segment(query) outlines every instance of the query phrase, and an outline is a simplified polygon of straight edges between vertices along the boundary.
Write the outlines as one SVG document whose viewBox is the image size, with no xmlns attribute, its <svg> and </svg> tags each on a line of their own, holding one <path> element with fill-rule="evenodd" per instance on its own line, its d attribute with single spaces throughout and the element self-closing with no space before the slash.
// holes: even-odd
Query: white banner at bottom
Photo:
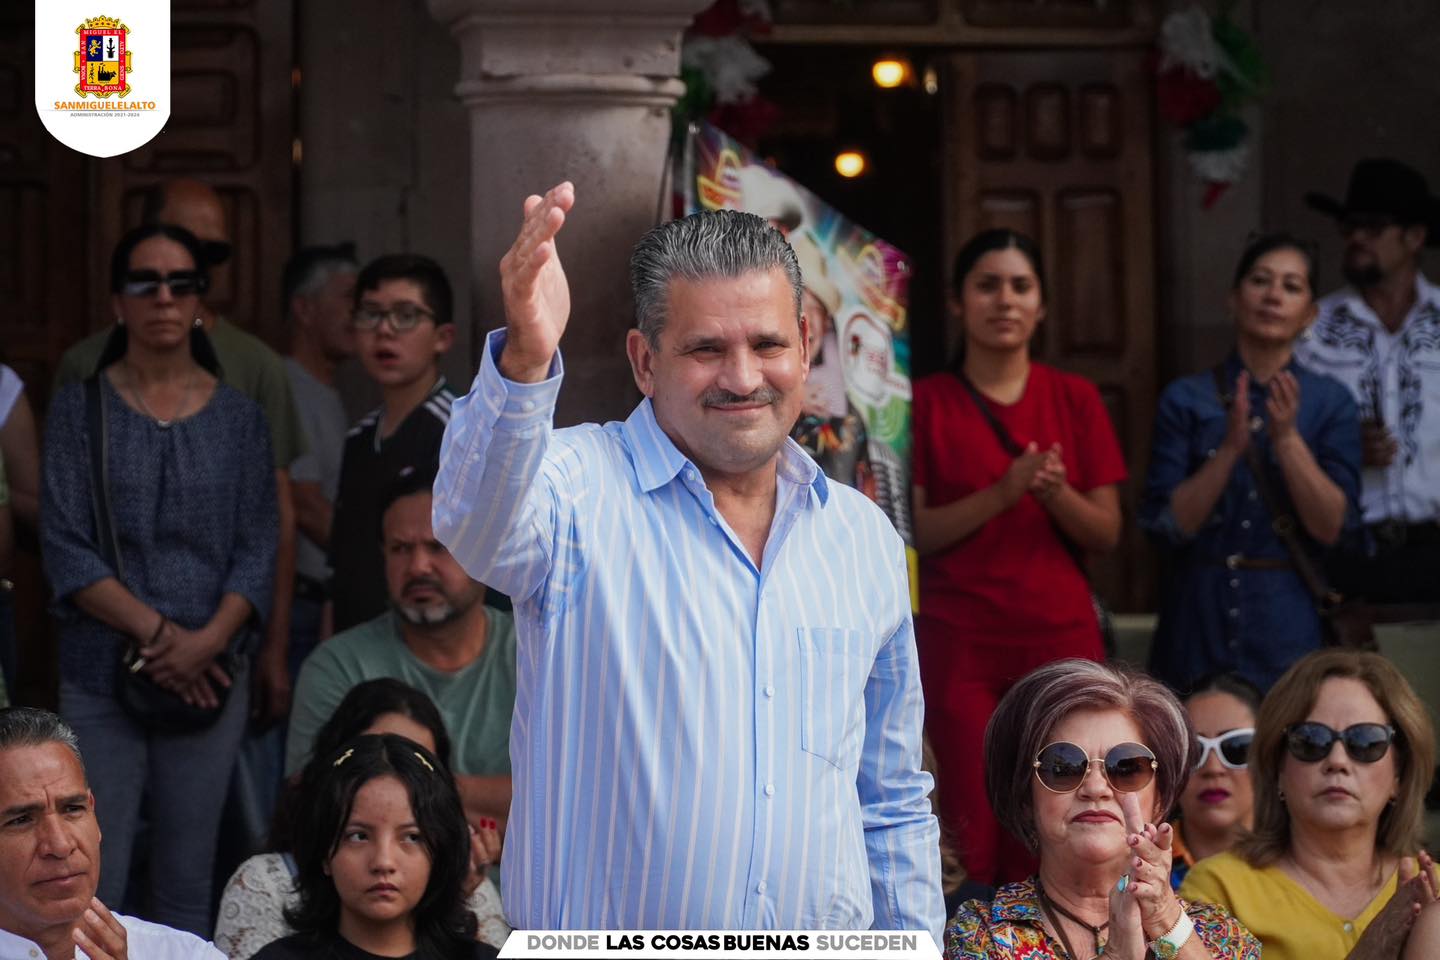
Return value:
<svg viewBox="0 0 1440 960">
<path fill-rule="evenodd" d="M 566 960 L 643 960 L 689 960 L 693 958 L 738 957 L 783 959 L 818 956 L 833 960 L 938 960 L 942 954 L 929 932 L 873 931 L 772 931 L 768 932 L 700 931 L 513 931 L 500 952 L 500 958 L 562 958 Z"/>
</svg>

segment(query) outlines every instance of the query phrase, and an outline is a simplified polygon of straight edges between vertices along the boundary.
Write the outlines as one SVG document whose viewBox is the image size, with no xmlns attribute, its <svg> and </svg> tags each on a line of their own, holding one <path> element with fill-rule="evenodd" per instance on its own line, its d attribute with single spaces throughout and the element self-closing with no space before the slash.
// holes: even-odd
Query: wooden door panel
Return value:
<svg viewBox="0 0 1440 960">
<path fill-rule="evenodd" d="M 1143 49 L 956 52 L 949 61 L 946 165 L 947 253 L 950 260 L 969 236 L 987 227 L 1009 227 L 1035 237 L 1047 264 L 1048 312 L 1031 348 L 1036 359 L 1081 374 L 1098 384 L 1133 476 L 1123 491 L 1127 525 L 1121 550 L 1091 563 L 1098 590 L 1119 609 L 1143 609 L 1153 602 L 1153 577 L 1146 544 L 1133 523 L 1137 492 L 1148 455 L 1147 445 L 1154 405 L 1154 213 L 1151 118 Z M 953 324 L 946 339 L 953 346 L 960 333 Z"/>
</svg>

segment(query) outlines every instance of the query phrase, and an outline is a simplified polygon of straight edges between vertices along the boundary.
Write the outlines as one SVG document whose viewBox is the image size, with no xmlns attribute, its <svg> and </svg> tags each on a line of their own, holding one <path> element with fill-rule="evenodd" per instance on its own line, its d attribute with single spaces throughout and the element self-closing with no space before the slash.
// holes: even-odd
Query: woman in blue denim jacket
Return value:
<svg viewBox="0 0 1440 960">
<path fill-rule="evenodd" d="M 1294 341 L 1316 317 L 1314 258 L 1308 248 L 1287 234 L 1271 234 L 1252 241 L 1240 257 L 1228 303 L 1236 322 L 1237 345 L 1217 371 L 1209 370 L 1170 383 L 1160 399 L 1140 519 L 1143 527 L 1168 548 L 1168 571 L 1151 658 L 1151 672 L 1183 692 L 1200 677 L 1223 671 L 1235 672 L 1265 690 L 1298 658 L 1322 645 L 1322 626 L 1314 599 L 1294 567 L 1251 469 L 1247 447 L 1254 447 L 1281 512 L 1292 517 L 1300 542 L 1310 557 L 1317 558 L 1358 526 L 1360 439 L 1358 410 L 1343 384 L 1298 365 L 1291 356 Z"/>
</svg>

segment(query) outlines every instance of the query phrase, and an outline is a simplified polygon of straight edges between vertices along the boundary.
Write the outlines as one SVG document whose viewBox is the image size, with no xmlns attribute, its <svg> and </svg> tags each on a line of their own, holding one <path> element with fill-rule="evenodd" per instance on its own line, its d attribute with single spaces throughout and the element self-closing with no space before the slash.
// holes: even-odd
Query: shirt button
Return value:
<svg viewBox="0 0 1440 960">
<path fill-rule="evenodd" d="M 1354 929 L 1353 923 L 1349 921 L 1345 921 L 1343 925 L 1343 929 L 1345 933 L 1352 933 Z"/>
<path fill-rule="evenodd" d="M 527 412 L 535 410 L 535 403 L 531 400 L 524 400 L 521 405 L 522 409 Z"/>
<path fill-rule="evenodd" d="M 1246 520 L 1242 520 L 1240 525 L 1242 529 L 1247 529 L 1247 530 L 1251 527 L 1251 523 L 1248 519 Z"/>
<path fill-rule="evenodd" d="M 1216 449 L 1213 448 L 1206 451 L 1206 457 L 1213 459 L 1217 453 Z"/>
<path fill-rule="evenodd" d="M 1254 490 L 1249 492 L 1248 497 L 1249 500 L 1254 501 L 1258 500 L 1258 492 Z"/>
<path fill-rule="evenodd" d="M 764 793 L 766 797 L 773 797 L 775 794 L 775 788 L 773 784 L 766 784 L 764 788 Z"/>
<path fill-rule="evenodd" d="M 1238 618 L 1239 612 L 1237 608 L 1231 608 L 1228 612 L 1229 616 L 1233 619 Z"/>
<path fill-rule="evenodd" d="M 1231 579 L 1229 582 L 1230 587 L 1234 588 L 1238 588 L 1239 584 L 1239 579 Z"/>
<path fill-rule="evenodd" d="M 773 698 L 775 693 L 775 689 L 773 685 L 766 685 L 764 688 L 764 695 L 768 698 Z"/>
<path fill-rule="evenodd" d="M 762 894 L 766 893 L 768 886 L 766 881 L 762 880 L 757 885 L 756 889 L 757 893 Z"/>
</svg>

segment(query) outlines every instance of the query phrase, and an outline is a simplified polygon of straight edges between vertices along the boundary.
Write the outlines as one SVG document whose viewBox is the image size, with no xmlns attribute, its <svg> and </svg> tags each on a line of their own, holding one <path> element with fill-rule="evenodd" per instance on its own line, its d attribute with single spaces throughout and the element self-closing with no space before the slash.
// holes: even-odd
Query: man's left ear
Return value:
<svg viewBox="0 0 1440 960">
<path fill-rule="evenodd" d="M 440 325 L 436 327 L 435 352 L 437 356 L 448 352 L 453 345 L 455 337 L 455 325 L 453 322 Z"/>
</svg>

